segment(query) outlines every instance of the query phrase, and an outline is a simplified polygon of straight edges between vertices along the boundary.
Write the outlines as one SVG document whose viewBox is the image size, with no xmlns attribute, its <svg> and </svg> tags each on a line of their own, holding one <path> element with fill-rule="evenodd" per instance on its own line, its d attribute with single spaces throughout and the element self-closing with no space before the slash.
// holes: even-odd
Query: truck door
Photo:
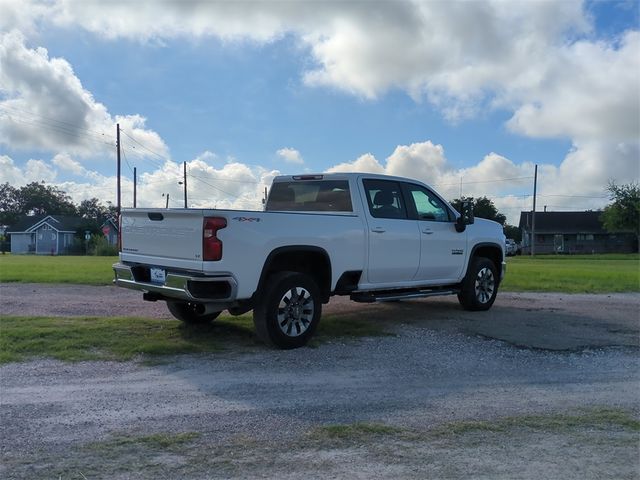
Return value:
<svg viewBox="0 0 640 480">
<path fill-rule="evenodd" d="M 413 279 L 418 269 L 420 258 L 420 236 L 414 219 L 409 219 L 408 213 L 402 193 L 400 182 L 385 180 L 363 179 L 363 185 L 368 208 L 366 215 L 368 230 L 369 245 L 367 278 L 369 283 L 382 283 L 405 282 Z"/>
<path fill-rule="evenodd" d="M 408 205 L 409 216 L 417 219 L 420 238 L 420 261 L 415 280 L 442 283 L 458 281 L 468 254 L 466 250 L 467 238 L 467 231 L 457 232 L 455 228 L 455 215 L 447 205 L 434 193 L 422 186 L 405 182 L 403 186 Z"/>
</svg>

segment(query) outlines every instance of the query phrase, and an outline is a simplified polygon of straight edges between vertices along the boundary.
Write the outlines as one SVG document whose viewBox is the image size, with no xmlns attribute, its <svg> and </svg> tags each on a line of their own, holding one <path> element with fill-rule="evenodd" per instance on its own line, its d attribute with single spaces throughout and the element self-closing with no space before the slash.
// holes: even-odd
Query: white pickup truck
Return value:
<svg viewBox="0 0 640 480">
<path fill-rule="evenodd" d="M 328 303 L 331 295 L 349 295 L 352 300 L 362 302 L 387 301 L 456 293 L 465 310 L 486 310 L 492 306 L 505 271 L 505 238 L 500 224 L 474 217 L 467 205 L 461 215 L 429 186 L 406 178 L 354 173 L 333 173 L 317 175 L 278 176 L 274 180 L 263 212 L 208 209 L 123 209 L 121 216 L 120 262 L 113 265 L 116 285 L 141 291 L 145 300 L 167 302 L 168 309 L 177 318 L 188 323 L 204 323 L 215 319 L 224 309 L 237 316 L 251 310 L 259 339 L 281 348 L 295 348 L 307 344 L 320 320 L 322 305 Z"/>
</svg>

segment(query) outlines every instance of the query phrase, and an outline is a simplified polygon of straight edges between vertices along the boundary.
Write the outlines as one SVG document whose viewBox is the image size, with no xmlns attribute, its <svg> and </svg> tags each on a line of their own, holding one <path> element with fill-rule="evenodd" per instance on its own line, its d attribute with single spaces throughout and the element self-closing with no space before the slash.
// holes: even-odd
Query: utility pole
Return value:
<svg viewBox="0 0 640 480">
<path fill-rule="evenodd" d="M 167 208 L 168 210 L 169 204 L 169 193 L 167 193 L 166 196 L 166 204 L 165 208 Z"/>
<path fill-rule="evenodd" d="M 121 152 L 120 131 L 119 122 L 116 127 L 117 127 L 117 212 L 119 216 L 121 209 Z"/>
<path fill-rule="evenodd" d="M 184 192 L 184 208 L 186 209 L 188 208 L 187 193 L 187 165 L 185 160 L 183 163 L 183 172 Z"/>
<path fill-rule="evenodd" d="M 536 206 L 537 184 L 537 176 L 538 166 L 536 163 L 535 167 L 534 178 L 533 205 L 532 218 L 531 245 L 531 256 L 535 256 L 535 220 Z"/>
<path fill-rule="evenodd" d="M 136 167 L 134 167 L 133 172 L 133 208 L 136 208 L 137 204 L 137 171 Z"/>
</svg>

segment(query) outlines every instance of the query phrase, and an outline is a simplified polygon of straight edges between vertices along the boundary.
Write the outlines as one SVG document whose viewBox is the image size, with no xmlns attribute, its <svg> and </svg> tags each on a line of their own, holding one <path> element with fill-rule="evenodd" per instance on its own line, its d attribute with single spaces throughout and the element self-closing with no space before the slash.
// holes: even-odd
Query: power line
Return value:
<svg viewBox="0 0 640 480">
<path fill-rule="evenodd" d="M 0 104 L 0 109 L 11 110 L 25 114 L 30 116 L 37 117 L 43 121 L 53 122 L 57 124 L 63 124 L 75 129 L 84 131 L 84 132 L 98 136 L 114 138 L 107 134 L 103 132 L 99 132 L 82 127 L 75 123 L 67 122 L 62 120 L 49 117 L 13 106 L 11 106 L 4 104 Z"/>
<path fill-rule="evenodd" d="M 460 182 L 445 184 L 438 184 L 432 185 L 435 187 L 454 186 L 458 186 L 462 183 L 464 185 L 490 183 L 519 180 L 525 180 L 535 178 L 532 176 L 527 176 L 523 177 L 517 177 L 488 180 L 482 181 Z"/>
<path fill-rule="evenodd" d="M 170 158 L 164 155 L 160 154 L 149 148 L 131 136 L 125 131 L 121 129 L 121 133 L 122 133 L 137 144 L 149 152 L 158 157 L 166 161 L 173 162 Z M 236 195 L 218 187 L 210 183 L 202 178 L 191 173 L 187 173 L 187 177 L 190 177 L 207 185 L 227 195 L 231 196 L 235 198 L 241 198 L 240 196 Z M 229 181 L 238 183 L 255 184 L 259 184 L 259 182 L 253 181 L 247 181 L 231 179 L 221 179 L 218 181 Z M 162 166 L 152 162 L 158 166 L 158 168 L 162 168 Z M 176 163 L 176 168 L 180 168 L 179 167 Z M 178 172 L 178 176 L 180 176 L 180 172 Z"/>
<path fill-rule="evenodd" d="M 241 198 L 240 196 L 233 194 L 211 184 L 201 179 L 196 177 L 195 179 L 219 191 L 227 195 L 231 196 L 235 198 Z"/>
<path fill-rule="evenodd" d="M 133 169 L 128 161 L 126 154 L 125 149 L 123 145 L 121 145 L 121 151 L 123 155 L 125 162 L 127 165 L 132 174 L 133 174 Z"/>
<path fill-rule="evenodd" d="M 257 181 L 241 180 L 232 179 L 224 178 L 219 178 L 215 179 L 215 180 L 223 182 L 230 182 L 257 185 L 261 183 Z M 202 179 L 202 177 L 188 173 L 187 176 L 188 176 L 195 179 Z"/>
<path fill-rule="evenodd" d="M 608 195 L 594 196 L 589 196 L 571 195 L 549 194 L 544 195 L 540 194 L 537 196 L 542 197 L 554 197 L 575 198 L 596 199 L 605 199 L 609 198 Z"/>
<path fill-rule="evenodd" d="M 34 126 L 43 129 L 66 135 L 73 138 L 83 137 L 88 141 L 102 145 L 113 146 L 113 143 L 105 142 L 104 139 L 99 139 L 94 136 L 82 132 L 81 129 L 73 130 L 61 126 L 51 125 L 35 120 L 20 118 L 16 118 L 13 113 L 1 112 L 13 122 L 25 125 Z"/>
<path fill-rule="evenodd" d="M 151 149 L 140 142 L 126 132 L 125 130 L 121 129 L 120 131 L 131 140 L 147 151 L 156 156 L 164 160 L 166 160 L 171 161 L 171 160 L 168 156 L 160 154 Z"/>
</svg>

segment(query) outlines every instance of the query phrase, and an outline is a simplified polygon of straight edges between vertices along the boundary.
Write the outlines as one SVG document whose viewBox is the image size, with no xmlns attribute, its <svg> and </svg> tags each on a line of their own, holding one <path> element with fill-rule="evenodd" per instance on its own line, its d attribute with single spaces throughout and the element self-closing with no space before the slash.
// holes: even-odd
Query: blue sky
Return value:
<svg viewBox="0 0 640 480">
<path fill-rule="evenodd" d="M 0 7 L 0 179 L 16 186 L 39 179 L 66 189 L 76 201 L 95 196 L 105 202 L 115 200 L 115 122 L 121 122 L 125 155 L 123 199 L 131 203 L 131 166 L 138 168 L 140 205 L 161 206 L 165 191 L 179 204 L 182 161 L 188 162 L 191 205 L 258 209 L 259 193 L 277 173 L 343 170 L 373 171 L 414 177 L 438 187 L 448 199 L 462 195 L 489 196 L 514 224 L 521 210 L 531 208 L 533 164 L 540 168 L 538 205 L 548 205 L 551 210 L 594 209 L 607 203 L 604 187 L 610 179 L 620 183 L 638 180 L 640 96 L 640 10 L 636 2 L 283 2 L 118 2 L 110 10 L 100 2 L 3 0 Z"/>
</svg>

